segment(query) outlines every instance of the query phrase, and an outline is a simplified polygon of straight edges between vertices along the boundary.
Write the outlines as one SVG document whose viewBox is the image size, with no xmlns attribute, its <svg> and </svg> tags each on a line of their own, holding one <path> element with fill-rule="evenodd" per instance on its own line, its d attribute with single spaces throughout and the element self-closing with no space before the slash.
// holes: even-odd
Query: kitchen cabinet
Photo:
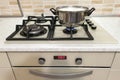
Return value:
<svg viewBox="0 0 120 80">
<path fill-rule="evenodd" d="M 120 80 L 120 53 L 116 53 L 115 58 L 112 65 L 109 76 L 108 80 Z"/>
<path fill-rule="evenodd" d="M 0 53 L 0 68 L 10 67 L 10 64 L 6 53 Z"/>
<path fill-rule="evenodd" d="M 112 65 L 112 69 L 116 69 L 120 70 L 120 53 L 116 53 L 115 58 Z"/>
<path fill-rule="evenodd" d="M 0 68 L 0 80 L 15 80 L 14 77 L 13 72 L 11 68 Z"/>
<path fill-rule="evenodd" d="M 13 72 L 11 67 L 6 53 L 0 53 L 0 80 L 15 80 L 14 77 Z"/>
</svg>

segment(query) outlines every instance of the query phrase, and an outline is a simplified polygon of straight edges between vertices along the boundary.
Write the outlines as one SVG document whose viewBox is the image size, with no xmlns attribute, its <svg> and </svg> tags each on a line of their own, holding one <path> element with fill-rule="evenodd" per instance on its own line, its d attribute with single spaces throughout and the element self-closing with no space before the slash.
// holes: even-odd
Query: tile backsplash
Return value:
<svg viewBox="0 0 120 80">
<path fill-rule="evenodd" d="M 20 16 L 21 14 L 20 10 L 19 9 L 17 0 L 0 0 L 0 16 Z"/>
<path fill-rule="evenodd" d="M 25 16 L 30 15 L 41 15 L 39 14 L 43 13 L 51 15 L 52 14 L 49 10 L 50 8 L 54 8 L 58 6 L 67 6 L 71 5 L 75 6 L 73 5 L 78 6 L 85 6 L 91 8 L 91 7 L 95 7 L 96 9 L 92 15 L 120 15 L 120 0 L 19 0 L 22 10 L 22 11 Z M 21 15 L 20 10 L 18 5 L 18 1 L 16 0 L 0 0 L 0 16 L 10 16 L 8 15 L 12 16 L 10 15 L 16 16 Z"/>
</svg>

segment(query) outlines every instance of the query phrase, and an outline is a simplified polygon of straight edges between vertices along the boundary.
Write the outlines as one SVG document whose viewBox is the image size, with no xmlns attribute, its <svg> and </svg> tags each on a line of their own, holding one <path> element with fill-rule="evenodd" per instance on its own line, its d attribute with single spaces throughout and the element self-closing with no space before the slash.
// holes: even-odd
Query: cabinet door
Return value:
<svg viewBox="0 0 120 80">
<path fill-rule="evenodd" d="M 112 65 L 112 69 L 119 69 L 120 71 L 120 53 L 117 53 L 114 60 Z"/>
<path fill-rule="evenodd" d="M 112 66 L 108 80 L 120 80 L 120 53 L 117 53 L 113 62 Z"/>
<path fill-rule="evenodd" d="M 110 73 L 108 80 L 120 80 L 120 70 L 118 69 L 114 70 L 111 70 Z"/>
<path fill-rule="evenodd" d="M 0 80 L 15 80 L 14 77 L 13 72 L 11 68 L 0 68 Z"/>
<path fill-rule="evenodd" d="M 5 67 L 3 68 L 7 67 L 10 67 L 10 64 L 6 53 L 0 53 L 0 68 L 3 67 L 1 68 Z"/>
</svg>

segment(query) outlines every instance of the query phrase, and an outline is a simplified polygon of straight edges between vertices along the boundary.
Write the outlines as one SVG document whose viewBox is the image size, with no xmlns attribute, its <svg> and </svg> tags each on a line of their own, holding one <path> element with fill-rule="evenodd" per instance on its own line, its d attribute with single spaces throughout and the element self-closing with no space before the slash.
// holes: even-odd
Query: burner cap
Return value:
<svg viewBox="0 0 120 80">
<path fill-rule="evenodd" d="M 39 36 L 45 34 L 47 31 L 47 29 L 40 25 L 32 24 L 34 25 L 29 25 L 25 26 L 21 32 L 20 33 L 22 36 L 27 37 Z"/>
<path fill-rule="evenodd" d="M 41 20 L 37 20 L 37 23 L 44 23 L 48 21 L 43 20 L 45 21 Z"/>
<path fill-rule="evenodd" d="M 38 23 L 43 23 L 47 22 L 47 20 L 43 18 L 39 18 L 35 21 Z"/>
<path fill-rule="evenodd" d="M 67 34 L 76 34 L 77 33 L 77 29 L 76 29 L 73 27 L 68 27 L 64 29 L 63 32 Z"/>
<path fill-rule="evenodd" d="M 47 22 L 47 21 L 44 16 L 44 14 L 41 14 L 41 17 L 38 17 L 36 22 L 39 23 L 43 23 Z"/>
</svg>

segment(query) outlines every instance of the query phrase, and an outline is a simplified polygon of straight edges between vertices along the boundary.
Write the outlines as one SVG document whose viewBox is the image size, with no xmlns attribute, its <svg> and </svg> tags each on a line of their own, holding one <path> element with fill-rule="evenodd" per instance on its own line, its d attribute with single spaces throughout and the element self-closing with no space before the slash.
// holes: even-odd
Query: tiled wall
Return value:
<svg viewBox="0 0 120 80">
<path fill-rule="evenodd" d="M 92 8 L 90 7 L 95 7 L 96 9 L 96 11 L 91 15 L 120 15 L 120 0 L 19 0 L 22 8 L 22 10 L 25 16 L 30 15 L 40 15 L 42 13 L 49 14 L 53 14 L 48 10 L 52 7 L 54 7 L 54 8 L 58 6 L 74 5 L 82 6 L 86 6 Z M 17 4 L 16 6 L 17 2 L 16 1 L 18 0 L 0 0 L 0 15 L 18 15 L 20 14 Z M 2 4 L 4 3 L 4 4 L 2 7 L 1 4 Z"/>
<path fill-rule="evenodd" d="M 0 16 L 20 16 L 21 15 L 18 5 L 17 0 L 0 0 Z"/>
</svg>

